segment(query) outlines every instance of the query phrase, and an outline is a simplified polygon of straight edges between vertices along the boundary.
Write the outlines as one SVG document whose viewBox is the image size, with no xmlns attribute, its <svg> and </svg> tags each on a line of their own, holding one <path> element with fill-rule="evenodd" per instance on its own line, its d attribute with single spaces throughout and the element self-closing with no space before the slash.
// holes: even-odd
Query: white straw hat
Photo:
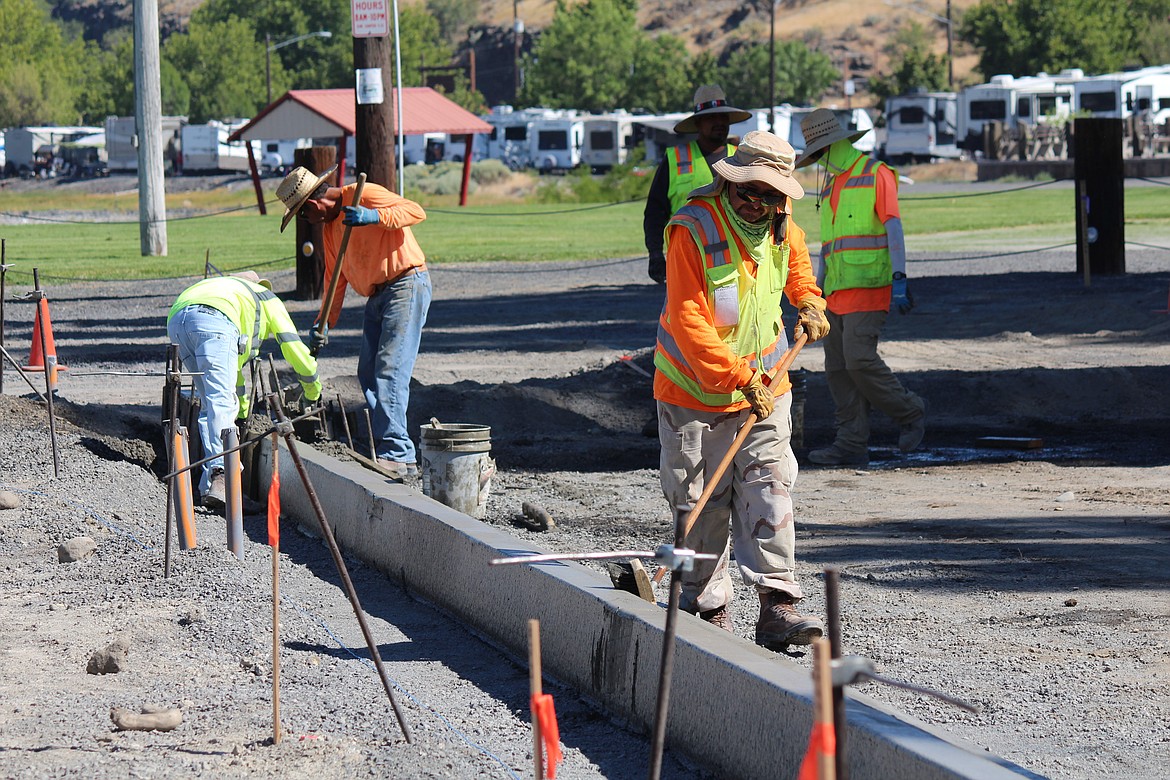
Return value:
<svg viewBox="0 0 1170 780">
<path fill-rule="evenodd" d="M 277 188 L 276 195 L 287 207 L 279 230 L 283 232 L 287 225 L 300 209 L 313 192 L 336 171 L 338 165 L 334 165 L 319 177 L 303 167 L 299 166 L 290 171 Z"/>
<path fill-rule="evenodd" d="M 801 199 L 804 195 L 803 186 L 793 177 L 795 150 L 787 141 L 767 131 L 753 131 L 744 135 L 734 155 L 715 162 L 712 166 L 713 170 L 726 180 L 735 183 L 762 182 L 793 199 Z"/>
<path fill-rule="evenodd" d="M 719 85 L 703 85 L 698 88 L 694 95 L 694 113 L 677 123 L 674 128 L 675 134 L 697 133 L 696 117 L 723 113 L 730 114 L 728 120 L 731 125 L 752 118 L 750 112 L 727 105 L 726 95 Z"/>
<path fill-rule="evenodd" d="M 867 130 L 851 131 L 845 127 L 834 112 L 825 108 L 818 108 L 804 117 L 801 122 L 801 128 L 805 141 L 805 148 L 796 163 L 797 168 L 804 167 L 819 160 L 820 152 L 838 140 L 848 140 L 851 144 L 866 134 Z"/>
</svg>

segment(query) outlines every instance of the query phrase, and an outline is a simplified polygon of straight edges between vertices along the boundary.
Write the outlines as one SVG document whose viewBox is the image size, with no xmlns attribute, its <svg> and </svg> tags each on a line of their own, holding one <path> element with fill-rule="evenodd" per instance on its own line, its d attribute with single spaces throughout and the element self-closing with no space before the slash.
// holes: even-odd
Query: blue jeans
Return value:
<svg viewBox="0 0 1170 780">
<path fill-rule="evenodd" d="M 236 387 L 239 361 L 239 329 L 225 314 L 197 305 L 182 308 L 169 320 L 167 328 L 170 341 L 178 345 L 181 362 L 189 372 L 202 372 L 201 376 L 193 377 L 194 390 L 201 403 L 198 425 L 205 457 L 218 456 L 204 465 L 199 487 L 201 495 L 207 493 L 212 469 L 224 470 L 221 431 L 234 425 L 239 406 Z"/>
<path fill-rule="evenodd" d="M 407 430 L 407 410 L 409 399 L 409 385 L 432 295 L 432 283 L 427 271 L 419 271 L 386 285 L 366 302 L 363 325 L 363 337 L 358 363 L 357 376 L 371 412 L 371 422 L 377 457 L 413 464 L 417 460 L 414 445 Z"/>
</svg>

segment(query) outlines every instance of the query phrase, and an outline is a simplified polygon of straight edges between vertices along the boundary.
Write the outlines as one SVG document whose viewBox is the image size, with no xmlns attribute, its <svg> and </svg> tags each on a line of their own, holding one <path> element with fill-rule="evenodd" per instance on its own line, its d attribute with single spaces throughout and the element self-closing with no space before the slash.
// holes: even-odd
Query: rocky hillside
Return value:
<svg viewBox="0 0 1170 780">
<path fill-rule="evenodd" d="M 859 4 L 856 0 L 775 0 L 776 34 L 779 39 L 797 38 L 830 55 L 845 77 L 853 77 L 861 89 L 865 79 L 887 66 L 883 48 L 895 30 L 913 21 L 937 32 L 936 51 L 946 51 L 946 25 L 931 17 L 945 18 L 948 0 L 892 0 Z M 683 39 L 693 53 L 705 50 L 721 53 L 743 41 L 766 41 L 769 35 L 771 5 L 765 0 L 744 3 L 728 0 L 694 3 L 687 0 L 642 0 L 637 17 L 644 28 L 652 33 L 671 33 Z M 480 0 L 480 24 L 499 28 L 499 41 L 508 42 L 516 16 L 529 32 L 537 32 L 549 24 L 556 9 L 556 0 Z M 105 30 L 131 24 L 132 0 L 56 0 L 53 13 L 61 19 L 81 22 L 90 38 L 100 38 Z M 190 15 L 204 0 L 160 0 L 160 17 L 164 34 L 184 28 Z M 955 71 L 957 82 L 968 78 L 976 55 L 957 45 Z M 955 18 L 976 0 L 950 0 Z M 826 96 L 827 100 L 843 100 L 843 81 L 837 95 Z M 867 103 L 866 96 L 859 91 L 857 101 Z M 403 0 L 406 4 L 424 0 Z"/>
</svg>

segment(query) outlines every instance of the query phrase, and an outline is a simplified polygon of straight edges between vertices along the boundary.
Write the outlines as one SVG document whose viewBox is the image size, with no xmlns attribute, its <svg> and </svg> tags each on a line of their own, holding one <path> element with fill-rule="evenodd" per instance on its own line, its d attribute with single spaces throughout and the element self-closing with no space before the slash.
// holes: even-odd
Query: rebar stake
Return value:
<svg viewBox="0 0 1170 780">
<path fill-rule="evenodd" d="M 283 410 L 277 403 L 275 394 L 270 392 L 267 396 L 270 408 L 274 410 L 281 428 L 278 432 L 283 436 L 291 458 L 304 486 L 346 592 L 354 611 L 368 648 L 406 742 L 412 744 L 413 740 L 398 703 L 375 641 L 370 630 L 343 558 L 321 504 L 297 451 L 295 436 Z"/>
</svg>

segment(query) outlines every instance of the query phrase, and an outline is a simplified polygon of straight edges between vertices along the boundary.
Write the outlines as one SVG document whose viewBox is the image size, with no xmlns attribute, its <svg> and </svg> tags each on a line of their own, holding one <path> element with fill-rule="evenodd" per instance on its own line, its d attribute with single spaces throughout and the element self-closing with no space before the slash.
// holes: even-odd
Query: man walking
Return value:
<svg viewBox="0 0 1170 780">
<path fill-rule="evenodd" d="M 795 605 L 804 596 L 795 578 L 793 501 L 790 493 L 798 473 L 790 445 L 791 386 L 786 373 L 767 384 L 765 376 L 788 348 L 780 311 L 783 294 L 799 309 L 797 328 L 815 342 L 829 331 L 821 292 L 814 279 L 804 233 L 791 219 L 791 201 L 803 197 L 803 189 L 792 176 L 795 154 L 789 143 L 765 131 L 747 133 L 733 156 L 713 164 L 713 183 L 696 191 L 669 223 L 666 234 L 666 301 L 659 325 L 654 385 L 661 447 L 660 480 L 677 524 L 682 523 L 752 411 L 759 417 L 683 542 L 695 551 L 720 555 L 717 562 L 695 561 L 694 571 L 682 573 L 682 608 L 726 630 L 732 631 L 729 535 L 743 581 L 758 592 L 761 606 L 754 641 L 772 650 L 807 644 L 824 632 L 820 620 L 797 613 Z"/>
<path fill-rule="evenodd" d="M 311 338 L 314 354 L 327 342 L 327 328 L 334 327 L 340 315 L 347 285 L 366 297 L 357 376 L 371 412 L 371 423 L 378 465 L 402 477 L 418 475 L 416 451 L 406 427 L 410 380 L 432 296 L 432 286 L 423 253 L 410 228 L 427 218 L 422 206 L 371 182 L 364 185 L 360 203 L 353 203 L 356 184 L 336 188 L 327 182 L 334 169 L 319 177 L 298 166 L 283 179 L 276 192 L 286 207 L 281 230 L 298 214 L 312 224 L 322 224 L 326 279 L 331 279 L 346 226 L 355 228 L 349 239 L 331 311 L 320 313 Z"/>
<path fill-rule="evenodd" d="M 199 487 L 203 506 L 217 510 L 224 509 L 225 489 L 222 431 L 249 414 L 249 399 L 245 385 L 244 367 L 259 355 L 261 343 L 270 336 L 276 339 L 285 358 L 297 374 L 306 400 L 318 400 L 322 390 L 316 362 L 298 336 L 296 328 L 282 302 L 271 290 L 271 284 L 252 271 L 244 271 L 232 276 L 213 277 L 194 283 L 180 294 L 168 313 L 167 330 L 170 341 L 178 345 L 181 362 L 193 374 L 194 390 L 200 402 L 199 429 L 205 457 L 215 457 L 203 466 Z"/>
<path fill-rule="evenodd" d="M 796 164 L 798 168 L 820 161 L 829 176 L 817 199 L 821 218 L 821 280 L 827 301 L 831 332 L 825 342 L 825 374 L 836 409 L 836 437 L 830 446 L 809 452 L 810 462 L 826 466 L 867 465 L 871 407 L 878 409 L 900 424 L 899 449 L 907 453 L 919 447 L 925 432 L 925 402 L 904 387 L 878 353 L 878 341 L 892 302 L 903 315 L 914 307 L 907 285 L 905 240 L 897 199 L 897 177 L 890 168 L 852 146 L 866 131 L 850 132 L 831 110 L 818 108 L 801 121 L 806 147 Z"/>
<path fill-rule="evenodd" d="M 644 240 L 649 256 L 648 275 L 661 285 L 666 282 L 666 263 L 664 251 L 664 230 L 671 217 L 685 202 L 691 191 L 712 182 L 711 164 L 734 153 L 736 147 L 728 144 L 729 125 L 751 118 L 749 112 L 728 105 L 723 91 L 718 85 L 702 85 L 694 94 L 694 113 L 677 123 L 673 129 L 676 134 L 698 134 L 694 140 L 668 149 L 654 176 L 644 211 Z"/>
</svg>

